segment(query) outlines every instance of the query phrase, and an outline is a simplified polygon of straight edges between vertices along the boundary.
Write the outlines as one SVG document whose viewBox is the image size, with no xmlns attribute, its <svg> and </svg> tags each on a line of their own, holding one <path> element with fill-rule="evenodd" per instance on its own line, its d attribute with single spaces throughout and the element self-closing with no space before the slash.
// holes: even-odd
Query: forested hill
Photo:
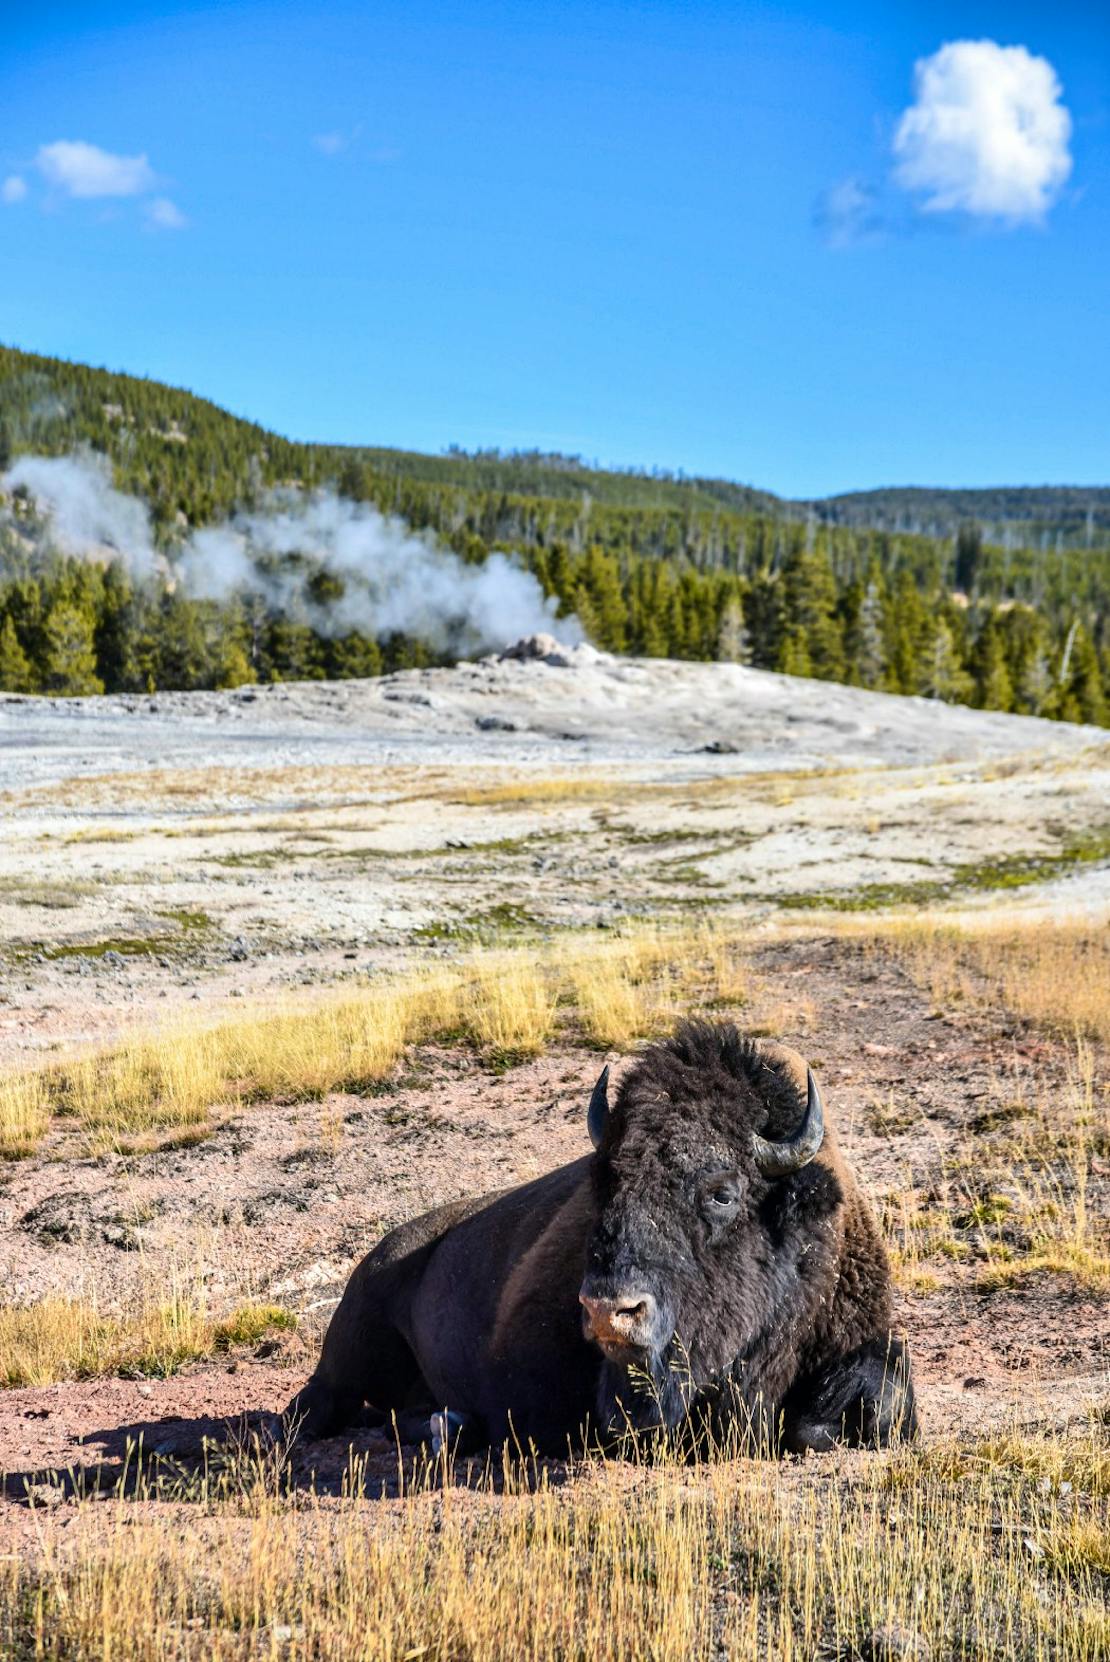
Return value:
<svg viewBox="0 0 1110 1662">
<path fill-rule="evenodd" d="M 187 531 L 264 503 L 267 487 L 336 485 L 343 496 L 397 516 L 474 566 L 503 549 L 605 650 L 688 659 L 721 659 L 874 688 L 1072 720 L 1106 722 L 1110 703 L 1110 491 L 870 492 L 807 505 L 721 481 L 596 470 L 577 460 L 548 455 L 450 452 L 436 457 L 383 448 L 326 446 L 286 440 L 190 394 L 141 379 L 0 348 L 0 465 L 23 452 L 63 455 L 84 447 L 111 457 L 117 487 L 146 500 L 171 572 Z M 133 582 L 118 562 L 106 566 L 58 554 L 26 501 L 14 499 L 0 525 L 0 689 L 67 693 L 236 684 L 241 681 L 367 674 L 431 660 L 429 643 L 366 621 L 364 634 L 315 631 L 311 614 L 278 600 L 281 581 L 242 586 L 221 603 L 191 596 L 179 582 Z M 328 605 L 344 597 L 344 581 L 303 552 L 295 555 L 300 589 Z"/>
<path fill-rule="evenodd" d="M 0 347 L 0 450 L 63 453 L 80 443 L 113 455 L 122 485 L 149 500 L 158 518 L 178 508 L 194 522 L 216 517 L 240 501 L 253 483 L 295 479 L 308 483 L 336 477 L 345 467 L 366 466 L 380 478 L 463 490 L 575 502 L 587 497 L 600 506 L 647 510 L 757 514 L 793 522 L 814 517 L 821 523 L 940 537 L 954 535 L 961 524 L 977 522 L 987 539 L 1082 547 L 1110 541 L 1110 487 L 1021 487 L 969 490 L 911 487 L 848 492 L 812 501 L 791 501 L 740 483 L 651 470 L 603 470 L 578 458 L 541 452 L 449 451 L 438 456 L 377 446 L 338 446 L 289 441 L 188 392 L 150 380 Z"/>
<path fill-rule="evenodd" d="M 1110 487 L 1045 486 L 960 489 L 911 487 L 849 492 L 820 500 L 813 507 L 826 523 L 890 531 L 910 531 L 932 536 L 954 535 L 962 524 L 976 523 L 987 540 L 1039 546 L 1089 547 L 1110 542 Z"/>
</svg>

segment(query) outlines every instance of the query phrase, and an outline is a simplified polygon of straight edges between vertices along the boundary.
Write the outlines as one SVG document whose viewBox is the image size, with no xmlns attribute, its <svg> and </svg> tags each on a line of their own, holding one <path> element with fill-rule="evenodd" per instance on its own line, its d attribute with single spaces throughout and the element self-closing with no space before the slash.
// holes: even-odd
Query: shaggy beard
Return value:
<svg viewBox="0 0 1110 1662">
<path fill-rule="evenodd" d="M 674 1429 L 684 1422 L 696 1390 L 684 1351 L 673 1339 L 663 1353 L 644 1358 L 644 1363 L 630 1366 L 606 1359 L 602 1367 L 597 1400 L 598 1425 L 606 1442 L 625 1435 Z"/>
</svg>

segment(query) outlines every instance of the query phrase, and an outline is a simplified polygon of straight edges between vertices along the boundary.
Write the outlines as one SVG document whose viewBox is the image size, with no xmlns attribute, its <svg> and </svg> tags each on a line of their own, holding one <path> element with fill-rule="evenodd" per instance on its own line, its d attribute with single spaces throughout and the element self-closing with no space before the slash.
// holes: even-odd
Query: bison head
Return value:
<svg viewBox="0 0 1110 1662">
<path fill-rule="evenodd" d="M 806 1171 L 824 1139 L 823 1107 L 815 1079 L 800 1056 L 780 1046 L 745 1040 L 733 1026 L 688 1023 L 670 1041 L 647 1050 L 625 1079 L 610 1109 L 607 1068 L 596 1085 L 587 1118 L 596 1153 L 593 1173 L 597 1222 L 590 1240 L 580 1295 L 584 1333 L 605 1355 L 598 1411 L 604 1424 L 677 1424 L 694 1392 L 721 1373 L 782 1318 L 815 1218 L 827 1215 L 840 1197 L 835 1177 L 825 1166 Z"/>
</svg>

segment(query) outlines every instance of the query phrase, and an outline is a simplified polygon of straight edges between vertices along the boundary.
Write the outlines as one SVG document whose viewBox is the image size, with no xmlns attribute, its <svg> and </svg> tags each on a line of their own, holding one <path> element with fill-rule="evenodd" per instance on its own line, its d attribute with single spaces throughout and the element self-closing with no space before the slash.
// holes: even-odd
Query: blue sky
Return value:
<svg viewBox="0 0 1110 1662">
<path fill-rule="evenodd" d="M 406 3 L 51 4 L 4 4 L 0 108 L 0 340 L 180 383 L 294 437 L 441 449 L 451 443 L 561 449 L 613 464 L 660 465 L 740 479 L 796 496 L 886 484 L 1110 482 L 1110 8 L 1093 4 L 819 4 Z M 962 41 L 1028 49 L 1014 55 L 938 52 Z M 915 88 L 914 64 L 932 58 L 931 79 Z M 962 138 L 945 140 L 953 99 Z"/>
</svg>

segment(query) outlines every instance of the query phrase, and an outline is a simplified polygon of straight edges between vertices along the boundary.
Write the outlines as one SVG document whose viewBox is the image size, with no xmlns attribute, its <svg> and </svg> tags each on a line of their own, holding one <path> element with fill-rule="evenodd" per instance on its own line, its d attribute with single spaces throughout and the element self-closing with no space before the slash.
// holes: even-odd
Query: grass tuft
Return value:
<svg viewBox="0 0 1110 1662">
<path fill-rule="evenodd" d="M 187 1026 L 134 1035 L 108 1048 L 21 1077 L 0 1096 L 0 1146 L 15 1154 L 31 1151 L 55 1112 L 77 1121 L 97 1148 L 154 1146 L 165 1133 L 203 1135 L 217 1114 L 257 1100 L 281 1104 L 320 1098 L 335 1090 L 362 1092 L 381 1084 L 413 1043 L 461 1039 L 500 1061 L 537 1055 L 564 1025 L 601 1046 L 625 1046 L 661 1030 L 689 1011 L 733 1008 L 746 998 L 750 978 L 735 944 L 708 926 L 683 932 L 639 931 L 530 949 L 473 952 L 447 965 L 403 972 L 390 979 L 207 1027 Z"/>
<path fill-rule="evenodd" d="M 30 1072 L 0 1079 L 0 1159 L 16 1159 L 31 1155 L 49 1125 L 52 1103 L 46 1079 L 43 1074 Z"/>
<path fill-rule="evenodd" d="M 42 1386 L 68 1379 L 86 1379 L 114 1373 L 164 1377 L 191 1361 L 240 1344 L 256 1343 L 268 1331 L 289 1329 L 296 1324 L 292 1313 L 271 1305 L 244 1305 L 220 1320 L 213 1319 L 200 1295 L 191 1290 L 178 1289 L 168 1298 L 151 1299 L 125 1315 L 103 1313 L 92 1302 L 55 1296 L 30 1306 L 0 1305 L 0 1382 L 7 1386 Z"/>
</svg>

